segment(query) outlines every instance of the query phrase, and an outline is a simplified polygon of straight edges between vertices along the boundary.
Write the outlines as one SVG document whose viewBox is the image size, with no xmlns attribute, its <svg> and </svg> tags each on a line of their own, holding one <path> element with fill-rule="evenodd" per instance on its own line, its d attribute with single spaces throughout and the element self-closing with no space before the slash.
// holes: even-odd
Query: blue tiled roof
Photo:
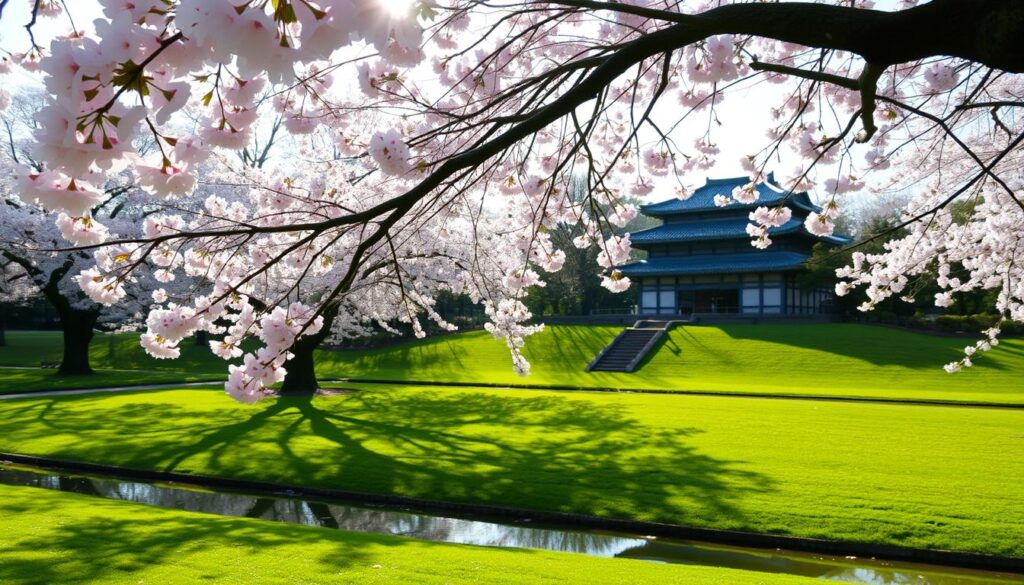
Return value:
<svg viewBox="0 0 1024 585">
<path fill-rule="evenodd" d="M 686 223 L 671 223 L 630 234 L 630 239 L 633 244 L 646 244 L 669 243 L 724 239 L 749 238 L 746 228 L 750 221 L 744 218 L 734 219 L 714 220 Z M 802 229 L 802 222 L 796 219 L 792 219 L 780 227 L 770 228 L 769 235 L 778 235 L 792 232 Z"/>
<path fill-rule="evenodd" d="M 729 239 L 750 239 L 745 227 L 751 222 L 746 219 L 724 219 L 678 223 L 671 223 L 630 234 L 631 243 L 642 246 L 646 245 Z M 827 236 L 817 236 L 808 232 L 801 221 L 797 219 L 792 219 L 781 226 L 769 229 L 769 236 L 775 236 L 790 233 L 800 232 L 811 238 L 839 246 L 851 243 L 851 238 L 839 235 Z"/>
<path fill-rule="evenodd" d="M 681 257 L 658 257 L 622 266 L 618 268 L 625 276 L 644 276 L 706 274 L 787 270 L 800 268 L 809 256 L 789 251 L 753 250 L 745 253 L 716 255 L 701 255 Z"/>
<path fill-rule="evenodd" d="M 730 196 L 734 188 L 742 186 L 749 182 L 749 177 L 740 177 L 724 179 L 708 179 L 705 185 L 697 189 L 689 199 L 683 200 L 677 198 L 653 204 L 641 206 L 642 213 L 651 216 L 660 216 L 715 211 L 751 209 L 758 206 L 779 204 L 785 199 L 787 204 L 812 212 L 820 210 L 805 192 L 787 195 L 787 191 L 775 183 L 773 175 L 769 174 L 766 180 L 755 187 L 759 195 L 759 201 L 749 205 L 734 203 L 724 208 L 715 207 L 714 196 L 718 194 Z"/>
</svg>

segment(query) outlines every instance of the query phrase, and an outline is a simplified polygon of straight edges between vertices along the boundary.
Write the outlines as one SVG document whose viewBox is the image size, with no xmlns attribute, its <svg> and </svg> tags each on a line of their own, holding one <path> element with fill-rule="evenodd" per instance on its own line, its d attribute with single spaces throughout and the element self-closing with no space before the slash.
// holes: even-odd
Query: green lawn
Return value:
<svg viewBox="0 0 1024 585">
<path fill-rule="evenodd" d="M 136 584 L 140 583 L 187 584 L 206 582 L 249 584 L 294 583 L 539 584 L 699 583 L 733 585 L 816 583 L 813 579 L 716 568 L 661 564 L 523 549 L 501 549 L 425 542 L 401 537 L 348 532 L 168 510 L 137 504 L 31 488 L 0 486 L 0 530 L 5 536 L 0 541 L 0 582 L 11 584 Z"/>
<path fill-rule="evenodd" d="M 192 339 L 181 343 L 182 356 L 175 360 L 158 360 L 147 355 L 139 343 L 139 333 L 104 334 L 96 333 L 90 347 L 90 360 L 93 368 L 101 369 L 182 372 L 226 372 L 225 362 L 212 354 L 208 346 L 196 344 Z M 8 331 L 7 336 L 7 345 L 0 348 L 0 366 L 39 366 L 41 361 L 57 362 L 61 361 L 61 333 L 57 331 Z"/>
<path fill-rule="evenodd" d="M 585 372 L 585 365 L 622 329 L 611 327 L 553 326 L 527 340 L 526 354 L 533 366 L 530 377 L 518 377 L 512 370 L 506 346 L 483 331 L 433 338 L 376 350 L 357 352 L 322 352 L 318 357 L 319 371 L 325 376 L 419 381 L 554 385 L 672 390 L 898 398 L 937 400 L 1024 403 L 1024 339 L 1009 339 L 976 361 L 976 366 L 958 374 L 948 375 L 941 366 L 962 356 L 962 348 L 972 339 L 931 336 L 892 328 L 846 324 L 762 324 L 713 327 L 691 326 L 673 329 L 667 341 L 634 374 Z"/>
<path fill-rule="evenodd" d="M 976 360 L 976 366 L 953 376 L 944 372 L 941 365 L 958 358 L 971 339 L 931 336 L 885 327 L 843 324 L 766 324 L 677 328 L 636 373 L 585 373 L 585 366 L 622 328 L 611 327 L 552 326 L 527 341 L 526 353 L 534 368 L 525 379 L 514 374 L 505 344 L 484 332 L 471 332 L 404 343 L 381 349 L 361 351 L 321 351 L 317 357 L 320 376 L 416 381 L 547 385 L 725 392 L 739 392 L 985 402 L 1024 403 L 1024 339 L 1008 339 L 991 352 Z M 227 365 L 205 347 L 185 342 L 180 360 L 154 360 L 143 353 L 136 334 L 98 335 L 91 352 L 94 367 L 109 370 L 136 370 L 135 374 L 120 373 L 115 376 L 58 380 L 50 371 L 26 381 L 27 374 L 0 369 L 0 384 L 27 390 L 169 381 L 224 379 Z M 41 359 L 59 360 L 59 332 L 10 332 L 8 347 L 0 348 L 0 365 L 37 365 Z"/>
<path fill-rule="evenodd" d="M 1024 497 L 1024 412 L 1016 410 L 699 396 L 371 386 L 347 395 L 239 406 L 219 391 L 188 390 L 11 400 L 0 403 L 0 450 L 142 468 L 171 470 L 463 502 L 474 502 L 798 536 L 1024 556 L 1024 520 L 1019 509 Z"/>
<path fill-rule="evenodd" d="M 159 360 L 149 357 L 140 346 L 138 333 L 118 334 L 97 334 L 91 346 L 90 361 L 97 375 L 87 376 L 58 376 L 55 369 L 36 369 L 42 361 L 57 362 L 61 360 L 61 332 L 49 331 L 7 331 L 8 345 L 0 348 L 0 387 L 1 392 L 28 392 L 70 388 L 93 388 L 130 385 L 224 380 L 228 374 L 225 362 L 211 353 L 209 348 L 186 342 L 182 345 L 182 357 L 178 360 Z M 8 369 L 11 367 L 26 367 L 31 369 Z"/>
</svg>

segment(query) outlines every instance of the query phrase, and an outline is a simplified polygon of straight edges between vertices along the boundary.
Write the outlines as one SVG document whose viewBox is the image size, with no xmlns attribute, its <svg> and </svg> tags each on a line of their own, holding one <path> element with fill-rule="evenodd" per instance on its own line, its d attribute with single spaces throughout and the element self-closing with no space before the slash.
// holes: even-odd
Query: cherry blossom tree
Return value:
<svg viewBox="0 0 1024 585">
<path fill-rule="evenodd" d="M 34 297 L 38 292 L 28 275 L 20 265 L 5 258 L 0 258 L 0 348 L 7 345 L 6 331 L 7 323 L 7 309 L 12 305 L 19 305 Z"/>
<path fill-rule="evenodd" d="M 108 236 L 110 230 L 127 235 L 134 234 L 138 224 L 157 209 L 149 200 L 148 194 L 131 184 L 131 175 L 112 176 L 103 187 L 101 200 L 88 211 L 88 217 L 74 217 L 62 212 L 55 221 L 35 201 L 23 197 L 20 186 L 25 177 L 17 173 L 38 173 L 43 169 L 26 144 L 25 135 L 34 128 L 32 103 L 39 103 L 39 94 L 29 90 L 15 94 L 13 107 L 2 117 L 6 135 L 6 147 L 0 157 L 5 162 L 0 179 L 0 191 L 5 195 L 0 210 L 0 260 L 4 267 L 5 284 L 0 291 L 0 301 L 16 302 L 41 295 L 54 308 L 62 328 L 63 358 L 58 373 L 62 375 L 83 375 L 92 373 L 89 357 L 89 345 L 96 329 L 125 330 L 137 328 L 153 299 L 166 295 L 165 286 L 186 295 L 190 285 L 186 279 L 174 279 L 170 272 L 150 269 L 152 264 L 140 267 L 122 285 L 125 294 L 117 304 L 105 308 L 96 304 L 85 294 L 80 284 L 81 274 L 90 270 L 96 262 L 93 256 L 85 251 L 68 249 L 68 241 L 97 241 Z M 81 236 L 82 231 L 96 235 Z"/>
<path fill-rule="evenodd" d="M 37 206 L 10 197 L 0 207 L 0 251 L 10 283 L 0 300 L 21 300 L 40 294 L 55 309 L 62 329 L 63 357 L 58 373 L 62 375 L 92 374 L 89 358 L 89 345 L 97 328 L 113 330 L 130 330 L 140 325 L 146 310 L 163 289 L 153 270 L 138 270 L 121 287 L 124 292 L 118 303 L 105 307 L 95 303 L 83 292 L 82 275 L 90 273 L 97 260 L 83 251 L 66 250 L 68 231 L 78 229 L 74 219 L 60 219 L 56 222 Z M 115 202 L 91 211 L 94 217 L 104 220 L 111 230 L 126 230 L 138 220 L 138 216 L 126 211 Z M 108 189 L 112 201 L 119 199 L 123 188 Z"/>
<path fill-rule="evenodd" d="M 221 334 L 218 320 L 230 320 L 222 351 L 235 354 L 243 337 L 258 337 L 264 346 L 232 369 L 228 391 L 243 401 L 257 400 L 283 376 L 282 365 L 297 340 L 323 330 L 323 317 L 336 310 L 361 323 L 392 311 L 428 312 L 436 288 L 422 283 L 436 278 L 486 304 L 494 334 L 507 340 L 518 369 L 528 371 L 519 349 L 532 331 L 521 295 L 565 260 L 546 234 L 558 224 L 581 225 L 580 247 L 597 246 L 601 284 L 614 292 L 630 284 L 616 268 L 629 258 L 629 237 L 611 233 L 637 215 L 627 197 L 669 191 L 688 198 L 697 175 L 724 161 L 742 166 L 751 182 L 715 199 L 722 206 L 757 202 L 756 184 L 771 168 L 790 192 L 812 190 L 824 207 L 806 220 L 813 234 L 831 234 L 845 193 L 912 190 L 899 226 L 910 235 L 890 242 L 881 254 L 854 256 L 836 292 L 863 285 L 869 294 L 865 310 L 888 296 L 910 297 L 929 279 L 942 288 L 934 303 L 944 307 L 957 292 L 997 289 L 996 310 L 1006 318 L 1024 319 L 1021 182 L 1024 4 L 1010 0 L 902 0 L 876 10 L 870 0 L 833 0 L 821 3 L 640 0 L 386 2 L 375 0 L 97 0 L 103 11 L 90 33 L 65 35 L 11 54 L 21 68 L 41 71 L 49 96 L 35 141 L 43 172 L 23 173 L 22 194 L 89 227 L 72 233 L 73 243 L 96 251 L 97 266 L 80 274 L 84 291 L 98 303 L 117 303 L 125 282 L 145 258 L 162 257 L 168 271 L 199 271 L 211 282 L 207 294 L 150 313 L 149 348 L 158 354 L 199 329 Z M 247 203 L 211 204 L 193 218 L 182 217 L 138 237 L 108 238 L 100 219 L 89 215 L 108 176 L 128 169 L 150 191 L 169 200 L 193 191 L 203 161 L 247 148 L 269 99 L 285 131 L 296 139 L 296 158 L 244 181 L 254 194 Z M 742 152 L 721 152 L 719 137 L 747 130 L 730 126 L 729 105 L 754 91 L 763 97 L 766 136 L 751 136 Z M 769 247 L 768 229 L 788 220 L 782 205 L 750 213 L 752 246 Z M 958 370 L 997 340 L 995 328 L 947 369 Z M 252 303 L 255 281 L 269 278 L 285 292 Z M 139 134 L 150 135 L 159 152 L 140 158 L 133 144 Z M 953 218 L 948 206 L 964 198 L 976 202 L 968 219 Z M 572 178 L 585 180 L 589 195 L 579 202 L 565 196 Z M 35 1 L 33 15 L 61 17 L 57 3 Z M 186 106 L 201 114 L 190 128 L 178 119 Z"/>
</svg>

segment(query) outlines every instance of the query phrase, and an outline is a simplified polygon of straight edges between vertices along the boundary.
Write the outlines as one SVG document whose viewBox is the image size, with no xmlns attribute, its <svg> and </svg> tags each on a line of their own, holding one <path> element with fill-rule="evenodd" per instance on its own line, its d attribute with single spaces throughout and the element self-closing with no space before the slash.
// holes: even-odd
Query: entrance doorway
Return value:
<svg viewBox="0 0 1024 585">
<path fill-rule="evenodd" d="M 688 317 L 694 313 L 695 301 L 695 291 L 689 290 L 682 291 L 678 291 L 677 300 L 678 313 L 684 317 Z"/>
<path fill-rule="evenodd" d="M 717 289 L 715 290 L 706 290 L 694 291 L 693 311 L 700 313 L 740 313 L 740 298 L 738 289 Z"/>
</svg>

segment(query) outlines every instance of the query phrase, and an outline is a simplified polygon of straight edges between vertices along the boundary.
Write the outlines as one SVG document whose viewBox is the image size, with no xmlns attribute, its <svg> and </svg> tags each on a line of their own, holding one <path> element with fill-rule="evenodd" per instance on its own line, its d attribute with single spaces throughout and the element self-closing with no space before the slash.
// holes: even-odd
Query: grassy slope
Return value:
<svg viewBox="0 0 1024 585">
<path fill-rule="evenodd" d="M 226 371 L 225 362 L 212 354 L 208 346 L 199 345 L 189 339 L 181 344 L 182 356 L 175 360 L 158 360 L 147 355 L 140 345 L 138 333 L 106 334 L 97 333 L 90 347 L 90 360 L 93 368 L 104 369 L 178 372 L 217 372 Z M 7 333 L 8 345 L 0 348 L 0 366 L 38 366 L 41 361 L 59 362 L 61 358 L 61 333 L 56 331 L 11 331 Z"/>
<path fill-rule="evenodd" d="M 890 328 L 847 324 L 787 325 L 734 325 L 718 327 L 684 327 L 673 330 L 668 340 L 633 374 L 585 372 L 584 367 L 622 328 L 552 326 L 527 341 L 526 353 L 533 366 L 531 376 L 522 379 L 513 372 L 505 344 L 480 331 L 361 352 L 323 352 L 317 357 L 321 374 L 327 376 L 423 381 L 478 382 L 509 384 L 548 384 L 601 387 L 803 394 L 1024 403 L 1024 340 L 1010 339 L 976 361 L 976 366 L 955 376 L 943 372 L 941 365 L 961 357 L 962 348 L 970 339 L 931 336 Z"/>
<path fill-rule="evenodd" d="M 528 340 L 526 352 L 534 368 L 526 379 L 514 374 L 505 344 L 480 331 L 405 343 L 369 351 L 320 352 L 317 359 L 322 377 L 355 377 L 397 380 L 629 388 L 877 397 L 1024 403 L 1024 340 L 1010 339 L 976 361 L 976 367 L 955 375 L 946 374 L 940 366 L 957 358 L 969 339 L 931 336 L 869 325 L 742 325 L 678 328 L 635 374 L 586 373 L 584 367 L 622 328 L 553 326 Z M 0 385 L 23 390 L 171 381 L 223 380 L 227 366 L 204 347 L 185 342 L 180 360 L 156 360 L 145 355 L 135 334 L 97 336 L 91 351 L 94 367 L 104 370 L 97 377 L 61 379 L 49 371 L 35 372 L 0 370 Z M 40 360 L 60 360 L 58 332 L 10 332 L 10 345 L 0 349 L 0 366 L 37 365 Z"/>
<path fill-rule="evenodd" d="M 165 469 L 457 501 L 489 503 L 721 528 L 1024 556 L 1024 519 L 1017 508 L 1024 497 L 1023 412 L 992 409 L 660 395 L 428 388 L 383 389 L 377 386 L 350 395 L 240 407 L 217 391 L 175 391 L 26 399 L 0 403 L 0 450 L 146 468 Z"/>
<path fill-rule="evenodd" d="M 532 550 L 497 549 L 425 542 L 398 537 L 356 533 L 246 519 L 223 518 L 31 488 L 0 486 L 0 532 L 6 535 L 0 542 L 0 582 L 11 584 L 32 583 L 127 583 L 296 583 L 539 584 L 567 583 L 596 584 L 654 583 L 696 583 L 750 585 L 761 583 L 786 584 L 815 583 L 811 579 L 715 568 L 657 564 L 630 560 L 597 558 Z"/>
<path fill-rule="evenodd" d="M 227 374 L 225 362 L 212 354 L 209 349 L 186 341 L 182 346 L 182 357 L 177 360 L 158 360 L 147 356 L 139 345 L 138 334 L 97 334 L 90 348 L 90 361 L 97 375 L 61 377 L 52 369 L 26 369 L 22 370 L 0 369 L 0 392 L 26 392 L 66 388 L 88 388 L 127 385 L 222 380 Z M 15 331 L 7 333 L 8 345 L 0 348 L 0 366 L 38 366 L 42 361 L 57 362 L 61 361 L 61 340 L 59 331 Z"/>
</svg>

